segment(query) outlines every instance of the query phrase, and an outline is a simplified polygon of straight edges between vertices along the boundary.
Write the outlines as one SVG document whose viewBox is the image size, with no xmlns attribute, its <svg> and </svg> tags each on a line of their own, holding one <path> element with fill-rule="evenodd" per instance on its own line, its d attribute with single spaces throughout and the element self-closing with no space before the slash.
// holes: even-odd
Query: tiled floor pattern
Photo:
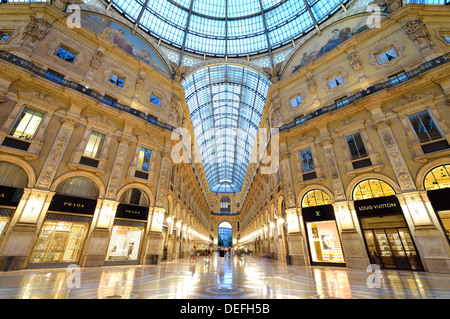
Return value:
<svg viewBox="0 0 450 319">
<path fill-rule="evenodd" d="M 115 266 L 96 268 L 82 268 L 78 271 L 71 269 L 63 268 L 17 271 L 0 273 L 0 298 L 5 299 L 39 298 L 86 299 L 133 299 L 137 298 L 164 299 L 242 298 L 249 299 L 289 299 L 294 298 L 353 299 L 420 298 L 433 299 L 450 298 L 450 275 L 407 271 L 383 270 L 375 273 L 360 269 L 316 266 L 308 267 L 288 266 L 279 262 L 252 256 L 226 258 L 220 263 L 217 256 L 210 258 L 201 257 L 195 262 L 183 259 L 152 266 Z"/>
</svg>

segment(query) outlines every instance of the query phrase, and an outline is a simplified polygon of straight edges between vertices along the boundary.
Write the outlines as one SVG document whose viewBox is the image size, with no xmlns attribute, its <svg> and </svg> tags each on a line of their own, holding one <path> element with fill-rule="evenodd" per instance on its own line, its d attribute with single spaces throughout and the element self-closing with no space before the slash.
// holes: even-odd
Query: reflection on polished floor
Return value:
<svg viewBox="0 0 450 319">
<path fill-rule="evenodd" d="M 435 299 L 450 298 L 450 275 L 405 271 L 381 270 L 381 272 L 368 272 L 364 270 L 335 267 L 312 267 L 288 266 L 279 262 L 257 257 L 249 256 L 225 258 L 221 264 L 216 255 L 211 258 L 200 257 L 194 263 L 185 258 L 152 266 L 115 266 L 96 268 L 87 268 L 75 269 L 69 268 L 26 270 L 0 273 L 0 298 L 5 299 L 38 298 L 53 299 L 141 299 L 146 298 L 155 299 L 159 298 L 168 299 L 236 298 L 261 299 L 319 298 L 328 299 L 367 299 L 418 298 Z"/>
</svg>

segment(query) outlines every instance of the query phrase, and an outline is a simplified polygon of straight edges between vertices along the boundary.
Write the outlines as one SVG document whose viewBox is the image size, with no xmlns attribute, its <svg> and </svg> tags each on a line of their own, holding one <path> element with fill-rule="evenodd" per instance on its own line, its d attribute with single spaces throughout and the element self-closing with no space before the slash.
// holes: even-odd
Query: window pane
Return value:
<svg viewBox="0 0 450 319">
<path fill-rule="evenodd" d="M 310 172 L 315 170 L 315 167 L 312 155 L 311 149 L 308 149 L 301 151 L 302 168 L 303 172 L 303 173 Z"/>
<path fill-rule="evenodd" d="M 394 49 L 392 48 L 389 49 L 381 53 L 376 56 L 377 59 L 379 64 L 381 65 L 390 61 L 398 57 Z"/>
<path fill-rule="evenodd" d="M 137 169 L 145 171 L 148 171 L 149 169 L 150 160 L 151 150 L 145 149 L 146 148 L 141 148 L 139 153 L 137 165 Z"/>
<path fill-rule="evenodd" d="M 103 146 L 106 135 L 98 132 L 92 131 L 85 149 L 84 156 L 87 156 L 95 158 L 100 158 L 101 151 Z"/>
<path fill-rule="evenodd" d="M 301 104 L 302 102 L 301 96 L 299 95 L 295 97 L 296 98 L 291 99 L 291 105 L 292 107 L 296 107 L 296 106 Z"/>
<path fill-rule="evenodd" d="M 21 116 L 17 122 L 13 130 L 12 135 L 15 137 L 28 140 L 32 139 L 44 115 L 43 113 L 39 112 L 26 108 L 25 108 Z"/>
<path fill-rule="evenodd" d="M 66 61 L 72 63 L 75 59 L 76 55 L 77 54 L 62 46 L 58 49 L 58 50 L 56 54 L 57 56 Z"/>
<path fill-rule="evenodd" d="M 352 160 L 363 158 L 368 156 L 363 142 L 360 133 L 356 133 L 346 137 L 349 148 L 351 154 Z"/>
<path fill-rule="evenodd" d="M 330 89 L 334 88 L 342 84 L 343 82 L 343 80 L 341 74 L 338 75 L 328 80 L 329 85 Z"/>
<path fill-rule="evenodd" d="M 161 102 L 161 98 L 158 97 L 152 94 L 150 100 L 150 102 L 158 106 L 160 106 Z"/>
<path fill-rule="evenodd" d="M 442 138 L 442 136 L 438 129 L 436 125 L 430 116 L 427 110 L 411 115 L 408 117 L 418 137 L 420 142 L 422 143 L 437 139 Z"/>
<path fill-rule="evenodd" d="M 124 79 L 113 73 L 111 75 L 110 82 L 120 87 L 123 87 L 124 81 Z"/>
</svg>

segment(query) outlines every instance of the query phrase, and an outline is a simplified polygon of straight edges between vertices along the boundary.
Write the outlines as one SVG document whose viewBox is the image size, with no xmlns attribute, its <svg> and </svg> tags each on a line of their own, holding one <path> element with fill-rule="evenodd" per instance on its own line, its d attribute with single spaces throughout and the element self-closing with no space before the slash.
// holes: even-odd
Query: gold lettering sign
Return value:
<svg viewBox="0 0 450 319">
<path fill-rule="evenodd" d="M 378 209 L 389 208 L 396 207 L 396 203 L 386 203 L 382 204 L 374 205 L 363 206 L 359 207 L 359 210 L 363 211 L 364 210 L 371 210 Z"/>
<path fill-rule="evenodd" d="M 140 211 L 138 211 L 126 209 L 125 211 L 126 213 L 135 214 L 140 214 Z"/>
<path fill-rule="evenodd" d="M 62 205 L 70 207 L 84 208 L 84 204 L 80 203 L 64 202 L 64 204 Z"/>
</svg>

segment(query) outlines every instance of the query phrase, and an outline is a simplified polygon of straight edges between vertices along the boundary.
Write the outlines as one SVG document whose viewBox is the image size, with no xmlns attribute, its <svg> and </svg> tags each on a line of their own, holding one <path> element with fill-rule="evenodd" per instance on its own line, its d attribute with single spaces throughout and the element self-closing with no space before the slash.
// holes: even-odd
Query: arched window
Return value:
<svg viewBox="0 0 450 319">
<path fill-rule="evenodd" d="M 446 188 L 450 187 L 450 164 L 445 164 L 447 165 L 442 165 L 435 168 L 429 171 L 425 177 L 424 182 L 424 186 L 426 190 L 430 190 Z"/>
<path fill-rule="evenodd" d="M 305 194 L 302 200 L 302 207 L 310 207 L 324 205 L 333 203 L 329 195 L 323 191 L 321 190 L 316 189 L 310 191 Z"/>
<path fill-rule="evenodd" d="M 136 205 L 139 206 L 148 207 L 149 205 L 149 201 L 148 197 L 145 193 L 138 189 L 134 188 L 132 188 L 124 192 L 120 198 L 120 202 L 124 204 Z"/>
<path fill-rule="evenodd" d="M 79 197 L 83 197 L 87 198 L 98 199 L 99 195 L 99 191 L 97 185 L 89 179 L 84 177 L 73 177 L 65 180 L 58 185 L 56 189 L 56 193 Z"/>
<path fill-rule="evenodd" d="M 353 191 L 353 200 L 360 200 L 395 195 L 395 191 L 390 185 L 383 181 L 376 179 L 370 179 L 362 181 L 356 185 Z"/>
<path fill-rule="evenodd" d="M 26 188 L 28 183 L 28 176 L 26 172 L 20 167 L 8 162 L 0 162 L 0 185 L 9 187 L 20 188 Z"/>
<path fill-rule="evenodd" d="M 223 214 L 230 214 L 231 212 L 231 201 L 229 197 L 225 196 L 220 199 L 220 213 Z"/>
</svg>

